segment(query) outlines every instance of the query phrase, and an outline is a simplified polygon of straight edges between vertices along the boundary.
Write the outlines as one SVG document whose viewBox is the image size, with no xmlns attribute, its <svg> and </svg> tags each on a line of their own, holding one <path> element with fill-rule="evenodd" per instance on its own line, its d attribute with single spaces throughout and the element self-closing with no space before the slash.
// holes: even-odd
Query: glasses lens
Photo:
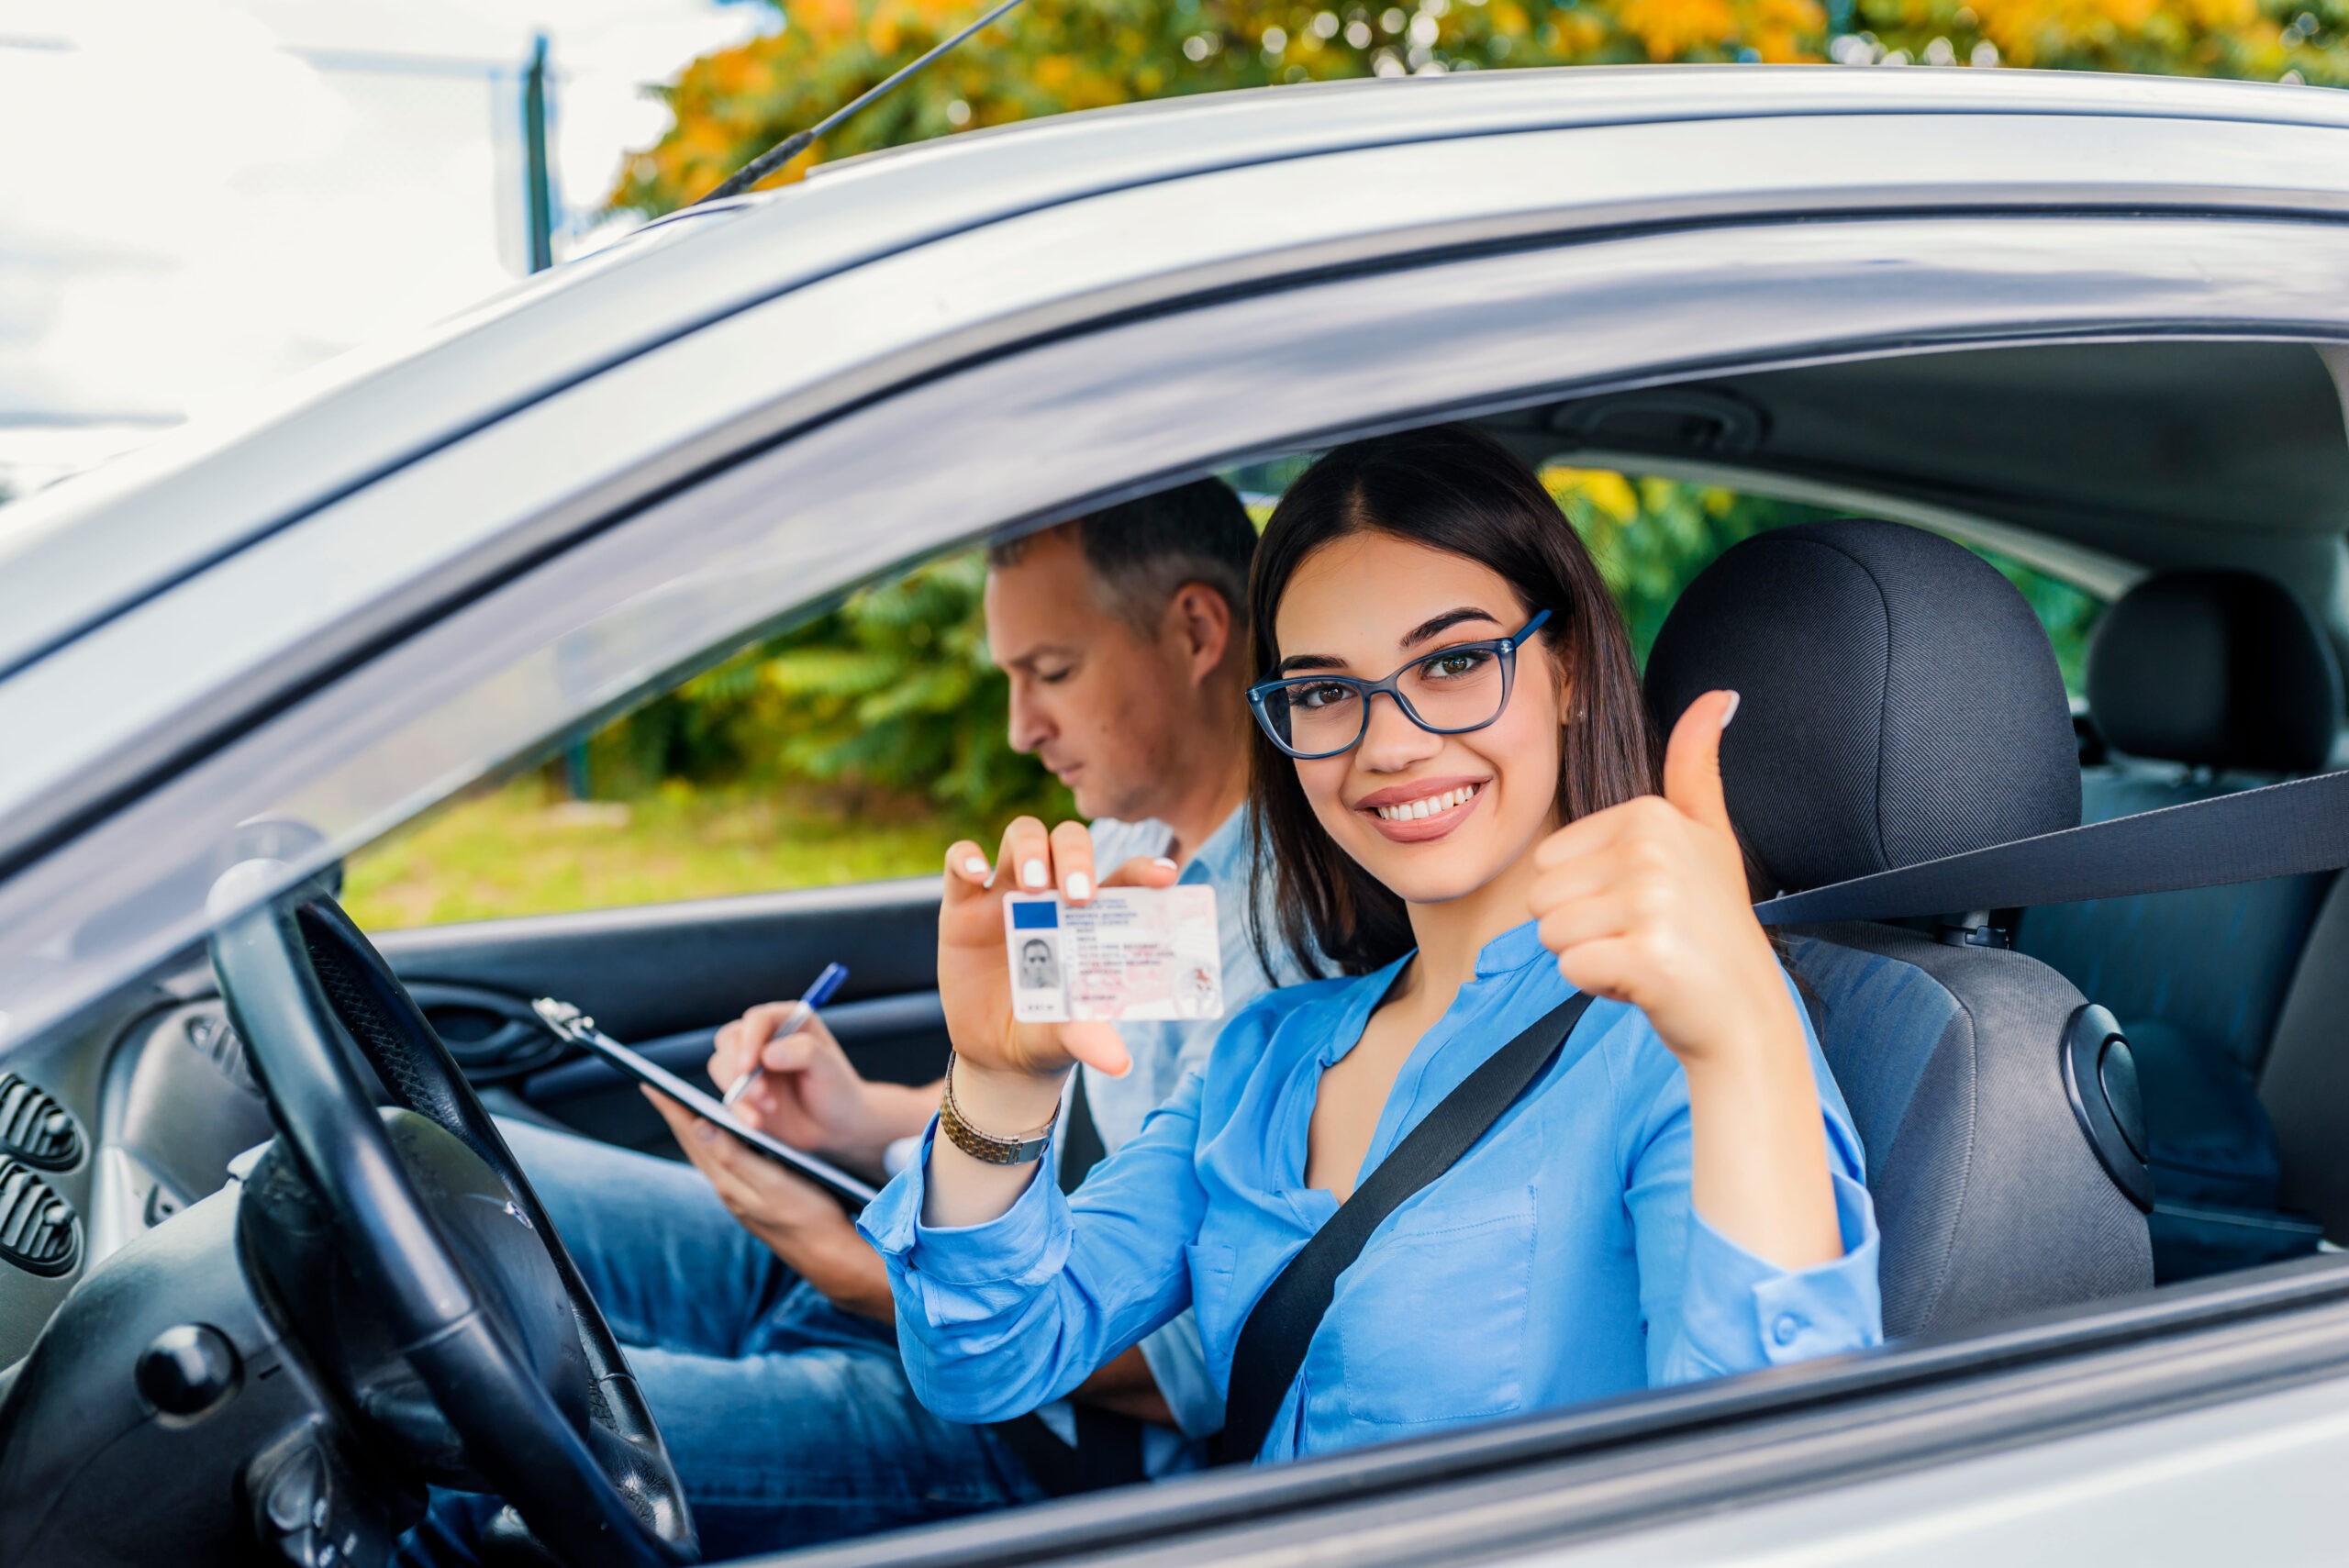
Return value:
<svg viewBox="0 0 2349 1568">
<path fill-rule="evenodd" d="M 1292 751 L 1307 754 L 1335 752 L 1353 745 L 1361 731 L 1363 706 L 1360 695 L 1352 685 L 1338 682 L 1304 680 L 1275 688 L 1266 695 L 1263 711 L 1276 740 Z"/>
<path fill-rule="evenodd" d="M 1491 722 L 1500 712 L 1505 692 L 1503 657 L 1491 648 L 1464 647 L 1440 651 L 1405 671 L 1398 684 L 1401 694 L 1425 726 L 1441 730 L 1464 730 Z"/>
</svg>

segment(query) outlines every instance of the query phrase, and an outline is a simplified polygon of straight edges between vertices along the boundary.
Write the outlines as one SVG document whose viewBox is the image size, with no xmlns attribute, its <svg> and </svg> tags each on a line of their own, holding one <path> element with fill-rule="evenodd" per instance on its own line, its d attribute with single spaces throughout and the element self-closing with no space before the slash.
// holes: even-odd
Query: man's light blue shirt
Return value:
<svg viewBox="0 0 2349 1568">
<path fill-rule="evenodd" d="M 1126 1023 L 1117 1026 L 1134 1064 L 1122 1078 L 1084 1066 L 1087 1104 L 1107 1150 L 1114 1151 L 1136 1136 L 1148 1115 L 1167 1102 L 1186 1072 L 1203 1068 L 1226 1019 L 1273 985 L 1303 977 L 1285 965 L 1279 977 L 1268 977 L 1253 950 L 1249 898 L 1248 811 L 1243 807 L 1226 819 L 1183 865 L 1176 884 L 1210 884 L 1216 891 L 1226 1013 L 1220 1018 Z M 1173 829 L 1154 818 L 1130 823 L 1103 817 L 1090 824 L 1097 873 L 1103 877 L 1131 859 L 1165 856 L 1173 845 Z"/>
<path fill-rule="evenodd" d="M 1450 1172 L 1390 1214 L 1344 1276 L 1259 1458 L 1281 1460 L 1655 1385 L 1802 1360 L 1879 1342 L 1878 1243 L 1858 1139 L 1814 1040 L 1809 1048 L 1846 1255 L 1809 1271 L 1778 1269 L 1726 1240 L 1692 1210 L 1690 1116 L 1685 1074 L 1637 1009 L 1602 1000 L 1590 1006 L 1550 1070 Z M 976 1228 L 932 1229 L 919 1225 L 928 1151 L 868 1207 L 859 1226 L 889 1262 L 907 1373 L 926 1406 L 952 1420 L 999 1420 L 1061 1396 L 1124 1348 L 1193 1308 L 1209 1379 L 1223 1393 L 1241 1324 L 1262 1291 L 1337 1207 L 1331 1193 L 1305 1184 L 1308 1130 L 1322 1072 L 1351 1051 L 1401 961 L 1369 975 L 1273 990 L 1229 1020 L 1208 1063 L 1068 1200 L 1051 1181 L 1034 1181 L 1006 1215 Z M 1486 944 L 1472 980 L 1398 1073 L 1363 1165 L 1368 1172 L 1490 1052 L 1572 994 L 1530 922 Z"/>
</svg>

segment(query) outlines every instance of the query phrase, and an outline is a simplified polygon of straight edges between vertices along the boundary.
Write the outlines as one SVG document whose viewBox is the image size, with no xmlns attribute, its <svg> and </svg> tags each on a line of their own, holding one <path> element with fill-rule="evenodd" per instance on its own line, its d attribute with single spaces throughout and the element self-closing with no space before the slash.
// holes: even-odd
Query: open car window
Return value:
<svg viewBox="0 0 2349 1568">
<path fill-rule="evenodd" d="M 743 649 L 523 772 L 446 803 L 346 859 L 341 900 L 370 931 L 932 874 L 946 846 L 960 836 L 987 841 L 1010 817 L 1028 812 L 1058 821 L 1074 808 L 1038 760 L 1012 749 L 1004 675 L 989 662 L 980 596 L 985 560 L 970 550 L 882 579 L 794 629 Z M 1563 515 L 1594 551 L 1642 660 L 1682 588 L 1729 545 L 1770 528 L 1837 515 L 1833 508 L 1696 482 L 1552 462 L 1539 472 Z M 2021 589 L 2048 632 L 2070 692 L 2081 692 L 2087 641 L 2103 601 L 2088 589 L 1987 547 L 1976 547 Z M 1225 472 L 1260 527 L 1312 454 L 1296 454 Z"/>
</svg>

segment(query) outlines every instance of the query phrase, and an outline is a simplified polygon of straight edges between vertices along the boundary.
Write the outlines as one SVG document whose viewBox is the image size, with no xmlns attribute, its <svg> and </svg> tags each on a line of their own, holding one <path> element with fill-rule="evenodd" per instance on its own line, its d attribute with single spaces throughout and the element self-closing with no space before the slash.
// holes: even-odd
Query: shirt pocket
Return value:
<svg viewBox="0 0 2349 1568">
<path fill-rule="evenodd" d="M 1362 1422 L 1399 1427 L 1504 1415 L 1522 1407 L 1527 1382 L 1524 1362 L 1537 1229 L 1532 1188 L 1520 1187 L 1445 1202 L 1440 1198 L 1407 1211 L 1372 1242 L 1342 1278 L 1333 1307 L 1345 1406 Z"/>
</svg>

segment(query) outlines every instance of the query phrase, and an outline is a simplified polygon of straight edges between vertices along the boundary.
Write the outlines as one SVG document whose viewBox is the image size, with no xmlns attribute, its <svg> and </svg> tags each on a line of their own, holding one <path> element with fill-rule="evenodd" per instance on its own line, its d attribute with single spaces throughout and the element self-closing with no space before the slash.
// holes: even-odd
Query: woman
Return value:
<svg viewBox="0 0 2349 1568">
<path fill-rule="evenodd" d="M 1013 884 L 1089 899 L 1097 881 L 1082 826 L 1013 822 L 993 865 L 968 841 L 949 851 L 939 970 L 953 1047 L 950 1129 L 867 1210 L 861 1225 L 889 1261 L 903 1354 L 916 1392 L 939 1414 L 967 1422 L 1011 1418 L 1055 1396 L 1191 1303 L 1217 1376 L 1226 1380 L 1247 1313 L 1284 1265 L 1411 1128 L 1492 1052 L 1581 989 L 1595 995 L 1554 1062 L 1460 1161 L 1387 1218 L 1346 1273 L 1257 1458 L 1266 1461 L 1866 1345 L 1879 1339 L 1875 1235 L 1857 1137 L 1749 898 L 1720 794 L 1717 749 L 1736 694 L 1710 692 L 1678 720 L 1655 787 L 1654 745 L 1622 627 L 1591 560 L 1531 473 L 1493 441 L 1441 428 L 1341 447 L 1297 482 L 1267 527 L 1250 586 L 1259 734 L 1251 797 L 1286 941 L 1308 966 L 1325 954 L 1341 975 L 1269 994 L 1228 1021 L 1208 1065 L 1067 1201 L 1028 1163 L 994 1162 L 1049 1129 L 1074 1060 L 1118 1070 L 1123 1051 L 1106 1026 L 1012 1024 L 1000 897 Z M 1158 886 L 1167 873 L 1136 861 L 1108 881 Z"/>
</svg>

